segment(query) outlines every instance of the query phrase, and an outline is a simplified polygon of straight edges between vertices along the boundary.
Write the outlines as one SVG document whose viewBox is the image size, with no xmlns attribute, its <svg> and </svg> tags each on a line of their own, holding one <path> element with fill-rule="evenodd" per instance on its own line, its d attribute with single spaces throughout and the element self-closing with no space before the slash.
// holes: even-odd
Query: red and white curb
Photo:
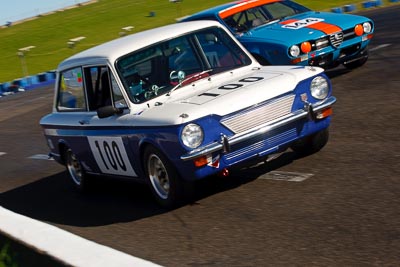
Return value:
<svg viewBox="0 0 400 267">
<path fill-rule="evenodd" d="M 133 266 L 138 267 L 154 267 L 161 266 L 147 261 L 85 239 L 56 227 L 30 218 L 13 212 L 0 206 L 0 232 L 13 239 L 35 250 L 44 255 L 47 255 L 68 266 L 85 267 L 96 267 L 100 266 L 117 267 L 129 267 Z"/>
</svg>

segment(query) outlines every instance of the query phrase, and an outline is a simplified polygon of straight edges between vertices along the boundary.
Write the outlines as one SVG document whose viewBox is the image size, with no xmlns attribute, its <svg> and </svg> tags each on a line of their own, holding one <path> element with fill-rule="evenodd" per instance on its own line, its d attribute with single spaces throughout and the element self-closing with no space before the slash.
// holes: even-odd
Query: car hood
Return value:
<svg viewBox="0 0 400 267">
<path fill-rule="evenodd" d="M 312 11 L 289 17 L 279 21 L 254 28 L 248 32 L 238 36 L 238 39 L 247 40 L 253 40 L 257 39 L 259 41 L 266 40 L 278 42 L 289 45 L 303 42 L 303 41 L 308 40 L 317 39 L 323 36 L 348 29 L 354 28 L 355 25 L 370 20 L 364 17 L 350 14 L 342 14 L 323 12 L 318 12 Z"/>
<path fill-rule="evenodd" d="M 287 93 L 293 91 L 298 83 L 303 80 L 323 72 L 321 68 L 310 67 L 288 66 L 265 66 L 263 67 L 246 69 L 244 68 L 227 73 L 212 76 L 212 79 L 204 79 L 191 84 L 172 92 L 171 96 L 163 96 L 156 99 L 156 102 L 151 103 L 146 107 L 139 111 L 137 110 L 126 116 L 120 118 L 131 120 L 134 115 L 135 125 L 146 126 L 164 126 L 181 124 L 201 118 L 210 115 L 223 116 L 246 108 Z"/>
</svg>

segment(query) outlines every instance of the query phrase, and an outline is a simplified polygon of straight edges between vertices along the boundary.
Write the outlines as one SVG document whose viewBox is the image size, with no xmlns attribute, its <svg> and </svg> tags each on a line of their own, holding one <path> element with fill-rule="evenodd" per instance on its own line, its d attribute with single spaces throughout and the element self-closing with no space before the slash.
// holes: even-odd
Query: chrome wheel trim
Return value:
<svg viewBox="0 0 400 267">
<path fill-rule="evenodd" d="M 71 150 L 72 149 L 68 149 L 67 154 L 67 168 L 71 178 L 76 185 L 80 186 L 82 182 L 82 174 L 83 176 L 82 168 L 78 160 L 75 155 Z"/>
<path fill-rule="evenodd" d="M 170 187 L 170 183 L 167 170 L 162 161 L 157 155 L 153 154 L 152 153 L 149 157 L 147 164 L 148 175 L 151 182 L 153 188 L 158 196 L 162 199 L 168 199 Z"/>
</svg>

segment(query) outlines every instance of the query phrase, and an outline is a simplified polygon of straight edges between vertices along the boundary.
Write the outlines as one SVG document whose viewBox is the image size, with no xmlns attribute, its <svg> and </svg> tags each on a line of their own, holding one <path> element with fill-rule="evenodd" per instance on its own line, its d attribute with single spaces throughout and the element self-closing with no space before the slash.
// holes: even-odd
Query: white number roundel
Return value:
<svg viewBox="0 0 400 267">
<path fill-rule="evenodd" d="M 92 152 L 98 166 L 102 172 L 102 173 L 109 174 L 128 176 L 132 176 L 136 177 L 137 175 L 133 169 L 128 157 L 121 137 L 88 136 L 88 141 Z"/>
</svg>

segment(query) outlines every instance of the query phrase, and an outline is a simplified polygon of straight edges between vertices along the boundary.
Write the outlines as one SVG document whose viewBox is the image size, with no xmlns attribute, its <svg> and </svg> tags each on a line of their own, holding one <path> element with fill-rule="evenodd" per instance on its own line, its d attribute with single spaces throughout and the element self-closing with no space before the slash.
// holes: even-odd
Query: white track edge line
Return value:
<svg viewBox="0 0 400 267">
<path fill-rule="evenodd" d="M 156 267 L 160 265 L 138 258 L 106 246 L 101 245 L 89 240 L 83 238 L 54 226 L 33 219 L 13 212 L 0 206 L 0 231 L 12 238 L 46 255 L 46 254 L 63 263 L 73 266 L 80 267 L 96 267 L 100 266 L 117 267 L 131 266 L 148 267 Z"/>
</svg>

